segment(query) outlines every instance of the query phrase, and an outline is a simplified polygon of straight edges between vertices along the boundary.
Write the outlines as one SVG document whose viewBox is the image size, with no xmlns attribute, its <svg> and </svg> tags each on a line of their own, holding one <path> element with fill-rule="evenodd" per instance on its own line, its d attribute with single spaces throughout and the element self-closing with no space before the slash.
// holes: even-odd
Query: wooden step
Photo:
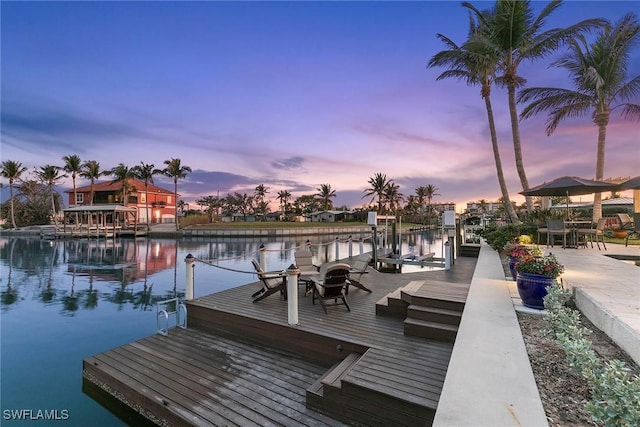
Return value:
<svg viewBox="0 0 640 427">
<path fill-rule="evenodd" d="M 406 304 L 400 298 L 400 288 L 382 297 L 376 304 L 376 315 L 390 316 L 403 317 L 406 315 Z"/>
<path fill-rule="evenodd" d="M 462 317 L 462 312 L 455 310 L 451 310 L 433 307 L 428 307 L 416 305 L 409 305 L 407 309 L 407 318 L 454 325 L 459 325 Z"/>
<path fill-rule="evenodd" d="M 341 400 L 340 392 L 342 379 L 357 362 L 360 359 L 361 355 L 357 353 L 350 353 L 346 358 L 335 364 L 328 370 L 316 381 L 306 389 L 306 406 L 320 411 L 326 413 L 331 413 L 331 408 L 335 409 L 336 404 Z"/>
<path fill-rule="evenodd" d="M 407 304 L 411 304 L 411 295 L 416 292 L 424 285 L 424 281 L 412 281 L 400 289 L 401 299 Z"/>
<path fill-rule="evenodd" d="M 404 334 L 410 336 L 414 336 L 447 342 L 454 342 L 457 334 L 458 326 L 409 318 L 404 320 Z"/>
<path fill-rule="evenodd" d="M 350 353 L 347 357 L 333 367 L 325 374 L 321 380 L 321 382 L 324 386 L 328 386 L 336 388 L 341 388 L 341 381 L 355 363 L 357 363 L 361 356 L 360 354 L 353 352 L 355 353 Z"/>
</svg>

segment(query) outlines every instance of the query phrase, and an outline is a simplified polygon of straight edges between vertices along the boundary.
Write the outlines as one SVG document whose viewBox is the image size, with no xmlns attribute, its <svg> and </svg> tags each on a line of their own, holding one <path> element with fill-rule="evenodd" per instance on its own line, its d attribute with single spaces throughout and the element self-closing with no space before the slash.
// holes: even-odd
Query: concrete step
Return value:
<svg viewBox="0 0 640 427">
<path fill-rule="evenodd" d="M 457 310 L 451 310 L 433 307 L 429 307 L 414 305 L 409 305 L 407 308 L 407 318 L 454 325 L 459 325 L 462 317 L 462 312 Z"/>
</svg>

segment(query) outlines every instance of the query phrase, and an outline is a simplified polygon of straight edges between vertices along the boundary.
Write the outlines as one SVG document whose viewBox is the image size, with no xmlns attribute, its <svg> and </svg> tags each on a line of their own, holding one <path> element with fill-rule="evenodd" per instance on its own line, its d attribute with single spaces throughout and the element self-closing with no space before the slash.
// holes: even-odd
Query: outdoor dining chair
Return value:
<svg viewBox="0 0 640 427">
<path fill-rule="evenodd" d="M 599 240 L 601 240 L 605 250 L 607 249 L 604 240 L 604 231 L 607 219 L 608 218 L 600 218 L 597 223 L 596 228 L 584 229 L 577 229 L 578 238 L 581 235 L 588 239 L 591 245 L 591 248 L 593 248 L 593 238 L 595 237 L 598 249 L 600 250 Z"/>
<path fill-rule="evenodd" d="M 312 302 L 314 305 L 316 300 L 320 302 L 325 313 L 328 314 L 327 309 L 328 306 L 345 305 L 348 311 L 351 311 L 346 298 L 346 289 L 349 285 L 349 272 L 350 268 L 349 264 L 343 263 L 334 263 L 330 265 L 324 264 L 321 267 L 320 279 L 314 279 L 314 284 Z"/>
<path fill-rule="evenodd" d="M 566 227 L 563 219 L 548 219 L 547 224 L 547 246 L 553 247 L 555 242 L 556 237 L 561 237 L 563 243 L 562 247 L 565 248 L 567 247 L 567 236 L 571 236 L 571 229 Z"/>
</svg>

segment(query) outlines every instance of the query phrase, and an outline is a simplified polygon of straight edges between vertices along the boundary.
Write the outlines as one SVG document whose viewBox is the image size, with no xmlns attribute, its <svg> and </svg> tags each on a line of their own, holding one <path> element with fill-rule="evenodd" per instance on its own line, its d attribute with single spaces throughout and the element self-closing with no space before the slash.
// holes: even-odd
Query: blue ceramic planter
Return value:
<svg viewBox="0 0 640 427">
<path fill-rule="evenodd" d="M 524 306 L 536 309 L 544 309 L 543 299 L 547 294 L 546 288 L 555 282 L 555 278 L 542 275 L 527 273 L 518 273 L 516 280 L 518 292 L 522 301 Z"/>
</svg>

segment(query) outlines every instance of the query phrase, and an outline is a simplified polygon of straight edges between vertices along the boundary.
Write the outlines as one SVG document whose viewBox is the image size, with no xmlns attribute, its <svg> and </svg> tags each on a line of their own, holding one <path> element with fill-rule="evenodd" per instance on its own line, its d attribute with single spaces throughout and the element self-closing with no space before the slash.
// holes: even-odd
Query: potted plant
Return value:
<svg viewBox="0 0 640 427">
<path fill-rule="evenodd" d="M 526 256 L 531 256 L 529 255 L 537 256 L 542 255 L 542 251 L 538 248 L 533 247 L 531 248 L 525 245 L 520 244 L 516 243 L 508 243 L 503 249 L 502 253 L 509 257 L 509 268 L 514 281 L 517 277 L 517 272 L 515 267 L 520 260 Z"/>
<path fill-rule="evenodd" d="M 540 309 L 544 309 L 543 299 L 547 292 L 547 287 L 556 283 L 556 279 L 564 270 L 564 266 L 558 262 L 557 258 L 552 254 L 540 256 L 527 255 L 520 259 L 515 268 L 517 272 L 516 282 L 518 291 L 524 305 L 531 308 Z"/>
</svg>

